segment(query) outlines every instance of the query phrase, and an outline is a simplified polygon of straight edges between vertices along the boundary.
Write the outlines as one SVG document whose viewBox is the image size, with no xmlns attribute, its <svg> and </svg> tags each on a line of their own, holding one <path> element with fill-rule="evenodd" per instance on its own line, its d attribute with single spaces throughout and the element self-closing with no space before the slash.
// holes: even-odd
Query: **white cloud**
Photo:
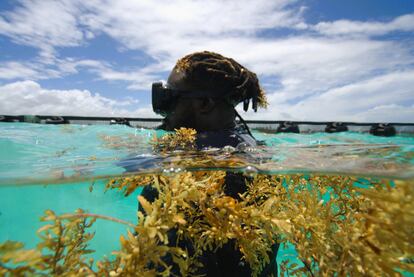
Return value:
<svg viewBox="0 0 414 277">
<path fill-rule="evenodd" d="M 236 42 L 220 45 L 224 53 L 234 57 L 242 63 L 247 65 L 261 76 L 269 76 L 274 78 L 274 84 L 278 80 L 281 86 L 277 94 L 273 94 L 270 98 L 278 98 L 284 101 L 325 91 L 331 88 L 359 81 L 379 72 L 397 70 L 411 65 L 414 61 L 413 55 L 403 46 L 395 42 L 379 41 L 372 41 L 364 39 L 345 40 L 341 39 L 326 39 L 301 36 L 297 37 L 275 40 L 265 40 L 261 39 L 243 40 L 240 44 L 248 47 L 236 47 Z"/>
<path fill-rule="evenodd" d="M 224 36 L 230 37 L 235 36 L 251 35 L 261 29 L 272 28 L 288 27 L 301 22 L 301 12 L 296 8 L 290 8 L 289 5 L 297 1 L 288 0 L 268 1 L 263 0 L 255 1 L 244 0 L 240 1 L 222 1 L 218 0 L 206 1 L 131 1 L 124 0 L 116 1 L 96 1 L 89 1 L 85 4 L 90 12 L 82 17 L 82 22 L 93 30 L 106 32 L 132 49 L 144 49 L 153 55 L 163 57 L 165 47 L 176 44 L 186 37 L 204 37 L 215 39 Z"/>
<path fill-rule="evenodd" d="M 270 106 L 269 110 L 257 114 L 249 113 L 247 117 L 252 119 L 265 118 L 271 120 L 278 120 L 333 121 L 344 121 L 367 122 L 377 121 L 390 122 L 414 122 L 414 95 L 413 91 L 414 85 L 414 70 L 390 73 L 352 84 L 331 89 L 321 94 L 310 97 L 294 105 L 288 105 L 284 103 L 276 103 Z"/>
<path fill-rule="evenodd" d="M 59 78 L 65 75 L 77 72 L 73 70 L 66 70 L 64 65 L 63 65 L 62 61 L 56 61 L 56 64 L 48 65 L 43 63 L 39 63 L 32 61 L 10 61 L 6 62 L 0 62 L 0 79 L 11 80 L 26 80 L 28 79 L 33 80 L 48 79 L 55 78 Z"/>
<path fill-rule="evenodd" d="M 38 80 L 58 78 L 62 78 L 68 75 L 83 73 L 82 70 L 86 70 L 86 71 L 97 75 L 97 79 L 108 81 L 120 81 L 127 82 L 128 84 L 127 88 L 131 90 L 148 90 L 154 80 L 159 80 L 159 75 L 155 72 L 160 72 L 164 67 L 161 63 L 153 64 L 144 68 L 127 71 L 120 71 L 115 69 L 111 63 L 94 60 L 78 60 L 71 58 L 60 59 L 53 56 L 54 63 L 52 64 L 47 63 L 27 62 L 18 62 L 14 61 L 10 62 L 0 62 L 0 79 L 9 80 Z"/>
<path fill-rule="evenodd" d="M 16 61 L 0 62 L 0 79 L 11 80 L 35 80 L 59 78 L 72 74 L 76 74 L 79 73 L 79 69 L 86 69 L 91 71 L 104 70 L 110 67 L 109 63 L 93 60 L 76 60 L 71 58 L 61 59 L 52 56 L 53 63 L 38 62 L 39 58 L 34 61 Z"/>
<path fill-rule="evenodd" d="M 295 105 L 298 114 L 316 114 L 312 117 L 328 116 L 340 119 L 345 117 L 358 119 L 358 114 L 371 109 L 381 106 L 393 104 L 398 105 L 414 104 L 414 94 L 412 90 L 414 86 L 414 71 L 408 71 L 406 72 L 397 72 L 384 75 L 360 82 L 329 90 L 323 94 L 309 98 Z"/>
<path fill-rule="evenodd" d="M 324 35 L 339 35 L 362 36 L 360 35 L 368 36 L 383 35 L 392 32 L 397 31 L 401 31 L 410 32 L 414 31 L 414 14 L 408 14 L 406 15 L 400 16 L 389 22 L 380 22 L 376 21 L 368 22 L 359 21 L 343 20 L 339 20 L 331 22 L 321 22 L 315 25 L 313 29 Z"/>
<path fill-rule="evenodd" d="M 355 120 L 357 121 L 374 122 L 401 122 L 412 123 L 414 120 L 414 105 L 409 106 L 405 106 L 393 104 L 388 105 L 382 105 L 359 113 Z"/>
<path fill-rule="evenodd" d="M 57 78 L 79 73 L 85 70 L 94 74 L 101 80 L 125 82 L 129 90 L 148 90 L 152 81 L 161 79 L 162 72 L 169 71 L 179 57 L 195 51 L 208 50 L 215 51 L 235 59 L 257 73 L 269 86 L 268 97 L 273 108 L 262 115 L 249 115 L 257 118 L 280 119 L 367 120 L 375 116 L 381 118 L 392 117 L 391 107 L 404 107 L 406 120 L 413 121 L 413 117 L 408 119 L 410 106 L 402 103 L 408 99 L 407 90 L 412 84 L 405 78 L 413 68 L 414 59 L 412 42 L 400 40 L 385 40 L 375 36 L 387 34 L 396 31 L 410 32 L 414 30 L 414 14 L 407 14 L 386 22 L 374 21 L 369 22 L 345 20 L 323 22 L 313 25 L 305 22 L 303 15 L 306 11 L 298 1 L 283 0 L 273 1 L 224 1 L 220 0 L 206 1 L 150 1 L 68 0 L 54 1 L 24 0 L 19 7 L 0 16 L 0 34 L 8 36 L 17 43 L 33 46 L 41 49 L 41 56 L 29 62 L 11 62 L 0 65 L 0 79 L 28 79 Z M 148 65 L 126 68 L 104 61 L 59 57 L 59 47 L 76 47 L 101 34 L 107 35 L 119 43 L 119 48 L 142 51 L 156 61 Z M 293 34 L 281 37 L 262 37 L 259 32 L 280 29 L 297 31 Z M 393 83 L 394 96 L 389 99 L 383 89 L 374 86 L 371 82 Z M 353 103 L 360 95 L 369 100 L 357 104 Z M 355 105 L 355 109 L 344 109 L 351 104 Z M 331 101 L 335 104 L 320 104 Z"/>
<path fill-rule="evenodd" d="M 53 36 L 50 45 L 63 46 L 79 45 L 84 38 L 83 33 L 105 33 L 128 48 L 142 50 L 158 61 L 144 68 L 130 69 L 117 69 L 110 66 L 96 66 L 91 68 L 101 79 L 113 81 L 126 81 L 129 89 L 142 89 L 148 86 L 152 79 L 159 79 L 160 72 L 169 71 L 177 59 L 185 54 L 206 49 L 219 52 L 232 57 L 249 67 L 260 75 L 272 75 L 277 76 L 284 88 L 277 98 L 284 94 L 288 98 L 294 98 L 306 94 L 310 94 L 361 79 L 378 70 L 392 70 L 396 67 L 411 63 L 414 59 L 407 48 L 394 42 L 378 41 L 366 39 L 358 39 L 311 37 L 304 34 L 278 39 L 263 39 L 256 35 L 258 31 L 273 28 L 293 28 L 306 29 L 307 24 L 302 20 L 304 9 L 298 5 L 291 6 L 297 1 L 282 0 L 278 1 L 191 1 L 113 1 L 95 0 L 85 2 L 67 1 L 49 6 L 40 1 L 24 2 L 23 8 L 7 15 L 14 20 L 9 24 L 28 26 L 23 36 L 34 36 L 42 40 Z M 38 14 L 51 14 L 64 14 L 59 25 L 65 28 L 49 30 L 51 24 L 36 26 Z M 382 29 L 387 30 L 410 28 L 409 20 L 412 15 L 407 15 L 398 18 L 389 23 L 371 23 L 390 26 Z M 71 73 L 64 65 L 69 63 L 56 60 L 60 71 Z M 27 14 L 35 9 L 34 16 L 19 17 L 23 10 Z M 32 34 L 33 26 L 40 28 L 39 34 Z M 361 22 L 346 21 L 359 26 Z M 335 21 L 320 24 L 330 24 L 335 25 Z"/>
<path fill-rule="evenodd" d="M 27 65 L 17 62 L 3 62 L 5 63 L 0 63 L 0 79 L 21 79 L 19 78 L 30 79 L 34 78 L 38 75 L 38 71 L 34 69 Z"/>
<path fill-rule="evenodd" d="M 0 34 L 11 37 L 15 42 L 40 48 L 45 56 L 50 56 L 53 52 L 53 48 L 57 46 L 76 46 L 80 44 L 84 38 L 83 32 L 78 27 L 76 16 L 79 10 L 74 2 L 70 1 L 34 0 L 23 0 L 17 8 L 11 12 L 5 12 L 0 18 Z"/>
<path fill-rule="evenodd" d="M 127 88 L 133 90 L 147 90 L 151 87 L 151 83 L 158 78 L 157 71 L 151 68 L 153 67 L 151 66 L 140 69 L 131 71 L 118 71 L 113 69 L 109 67 L 101 67 L 91 68 L 90 70 L 98 75 L 100 79 L 108 81 L 125 81 L 129 83 Z"/>
<path fill-rule="evenodd" d="M 24 81 L 6 84 L 0 87 L 0 110 L 2 114 L 14 115 L 25 114 L 52 115 L 68 115 L 91 116 L 119 116 L 140 117 L 151 116 L 147 107 L 145 109 L 136 107 L 138 102 L 136 99 L 127 98 L 123 100 L 116 100 L 107 98 L 102 96 L 97 93 L 94 94 L 87 90 L 51 90 L 42 88 L 39 84 L 33 81 Z"/>
<path fill-rule="evenodd" d="M 63 0 L 59 1 L 45 0 L 20 0 L 20 5 L 0 16 L 0 34 L 11 37 L 15 42 L 36 47 L 47 53 L 52 53 L 55 47 L 68 47 L 77 46 L 83 43 L 85 39 L 93 38 L 98 33 L 105 32 L 125 45 L 130 49 L 143 49 L 149 53 L 160 58 L 164 56 L 163 47 L 156 49 L 162 45 L 150 44 L 154 42 L 172 43 L 171 38 L 182 38 L 186 36 L 199 36 L 213 38 L 220 35 L 230 36 L 244 34 L 252 34 L 261 29 L 293 26 L 301 23 L 301 9 L 289 7 L 297 0 L 257 1 L 242 0 L 238 1 L 222 1 L 218 0 L 208 1 L 133 1 L 121 0 L 117 1 L 97 0 L 84 1 L 76 0 Z"/>
</svg>

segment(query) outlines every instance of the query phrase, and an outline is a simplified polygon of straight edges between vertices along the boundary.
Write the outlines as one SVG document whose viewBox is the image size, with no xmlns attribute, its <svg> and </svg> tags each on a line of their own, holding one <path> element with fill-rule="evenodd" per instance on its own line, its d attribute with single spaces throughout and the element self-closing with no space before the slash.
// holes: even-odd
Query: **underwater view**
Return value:
<svg viewBox="0 0 414 277">
<path fill-rule="evenodd" d="M 174 133 L 159 130 L 129 127 L 121 125 L 51 125 L 24 123 L 0 123 L 0 274 L 8 276 L 137 276 L 174 275 L 174 270 L 185 276 L 197 275 L 198 257 L 206 251 L 212 251 L 231 241 L 243 256 L 243 261 L 251 266 L 254 276 L 259 276 L 265 264 L 269 262 L 269 251 L 275 244 L 279 247 L 276 258 L 279 276 L 414 276 L 414 134 L 402 134 L 392 137 L 381 137 L 356 132 L 299 134 L 252 131 L 255 138 L 262 142 L 256 147 L 241 144 L 236 147 L 198 149 L 194 148 L 195 130 L 183 128 Z M 233 175 L 242 176 L 247 191 L 232 198 L 225 194 L 225 179 Z M 195 248 L 191 253 L 171 243 L 170 230 L 175 230 L 176 237 L 190 241 Z M 153 186 L 159 191 L 158 199 L 150 203 L 139 194 L 144 186 Z M 176 268 L 171 267 L 161 258 L 170 255 Z"/>
</svg>

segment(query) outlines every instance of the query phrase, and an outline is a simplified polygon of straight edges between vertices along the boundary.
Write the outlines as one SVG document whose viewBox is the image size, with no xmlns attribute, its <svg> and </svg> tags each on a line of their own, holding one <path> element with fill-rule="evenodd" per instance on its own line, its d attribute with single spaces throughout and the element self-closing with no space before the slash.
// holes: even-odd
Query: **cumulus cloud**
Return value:
<svg viewBox="0 0 414 277">
<path fill-rule="evenodd" d="M 324 35 L 333 35 L 368 36 L 383 35 L 392 32 L 399 31 L 410 32 L 414 31 L 414 14 L 409 14 L 400 16 L 391 21 L 387 22 L 383 22 L 375 21 L 368 22 L 345 20 L 339 20 L 331 22 L 321 22 L 315 25 L 313 29 Z"/>
<path fill-rule="evenodd" d="M 151 116 L 147 107 L 137 108 L 138 100 L 129 98 L 118 100 L 103 97 L 97 93 L 92 93 L 87 90 L 51 90 L 42 88 L 39 84 L 33 81 L 23 81 L 6 84 L 0 87 L 0 110 L 3 114 L 14 115 L 29 114 L 48 115 L 103 116 L 117 116 L 140 117 Z"/>
<path fill-rule="evenodd" d="M 38 71 L 25 64 L 17 62 L 3 62 L 5 63 L 0 63 L 0 79 L 21 79 L 19 78 L 27 79 L 36 78 L 34 77 L 38 76 Z"/>
<path fill-rule="evenodd" d="M 302 21 L 301 10 L 297 8 L 290 8 L 289 5 L 297 1 L 283 0 L 271 1 L 261 0 L 252 2 L 247 0 L 237 1 L 222 1 L 218 0 L 208 1 L 128 1 L 124 0 L 114 1 L 89 1 L 85 4 L 90 12 L 82 17 L 83 23 L 93 30 L 105 32 L 123 43 L 130 49 L 144 49 L 153 56 L 164 59 L 165 55 L 176 57 L 188 52 L 189 48 L 193 48 L 199 39 L 207 38 L 213 40 L 225 37 L 253 36 L 259 30 L 294 26 Z M 194 41 L 187 45 L 188 40 Z"/>
<path fill-rule="evenodd" d="M 269 110 L 259 114 L 249 113 L 248 117 L 253 119 L 264 118 L 271 120 L 291 120 L 314 121 L 344 121 L 367 122 L 414 122 L 414 93 L 411 91 L 414 86 L 414 70 L 396 72 L 386 74 L 348 85 L 334 88 L 318 95 L 313 96 L 303 100 L 296 104 L 290 105 L 283 103 L 275 102 L 270 106 Z"/>
<path fill-rule="evenodd" d="M 89 68 L 89 70 L 99 76 L 100 79 L 108 81 L 125 81 L 129 83 L 126 89 L 135 90 L 148 90 L 151 86 L 152 82 L 159 79 L 159 74 L 161 69 L 159 64 L 155 64 L 143 68 L 130 71 L 122 71 L 116 70 L 109 66 L 101 66 L 93 67 Z"/>
<path fill-rule="evenodd" d="M 8 36 L 15 42 L 36 47 L 41 49 L 45 57 L 52 55 L 55 46 L 75 46 L 80 44 L 84 38 L 84 34 L 78 27 L 78 23 L 76 15 L 79 11 L 78 6 L 70 1 L 34 0 L 22 0 L 15 10 L 3 13 L 3 16 L 0 17 L 0 34 Z"/>
<path fill-rule="evenodd" d="M 93 38 L 97 34 L 104 32 L 120 41 L 129 49 L 142 49 L 162 59 L 165 53 L 161 43 L 174 44 L 171 38 L 183 38 L 187 36 L 214 37 L 220 35 L 231 36 L 243 34 L 251 34 L 261 29 L 293 26 L 301 23 L 301 10 L 288 7 L 297 0 L 285 0 L 269 1 L 261 0 L 253 2 L 248 0 L 236 1 L 221 1 L 217 0 L 209 1 L 119 1 L 97 0 L 86 1 L 74 0 L 70 1 L 64 0 L 59 1 L 45 0 L 19 0 L 20 4 L 12 11 L 5 12 L 0 18 L 0 34 L 8 36 L 18 43 L 37 47 L 47 52 L 56 47 L 68 47 L 77 46 L 83 43 L 85 39 Z"/>
<path fill-rule="evenodd" d="M 359 119 L 366 122 L 393 122 L 412 123 L 414 119 L 414 105 L 409 106 L 405 106 L 393 104 L 385 105 L 378 106 L 368 110 L 360 112 L 357 117 L 357 121 Z"/>
<path fill-rule="evenodd" d="M 108 62 L 95 60 L 85 59 L 66 58 L 60 59 L 62 58 L 53 57 L 53 63 L 46 63 L 38 58 L 33 61 L 14 61 L 0 62 L 0 79 L 10 80 L 14 80 L 18 79 L 23 80 L 37 80 L 59 78 L 74 74 L 78 74 L 80 71 L 85 70 L 97 74 L 101 79 L 110 80 L 127 80 L 136 81 L 140 78 L 135 79 L 131 78 L 127 79 L 125 78 L 115 77 L 111 78 L 110 74 L 111 72 L 118 73 L 112 69 L 112 65 Z M 127 72 L 124 74 L 132 74 L 131 72 Z M 144 75 L 146 71 L 141 71 Z M 138 72 L 134 75 L 138 76 Z M 108 76 L 104 75 L 108 72 Z"/>
<path fill-rule="evenodd" d="M 406 112 L 406 121 L 414 121 L 412 117 L 408 118 L 410 106 L 403 102 L 410 100 L 408 87 L 414 87 L 406 78 L 413 68 L 414 60 L 412 43 L 378 37 L 395 31 L 410 32 L 414 30 L 414 14 L 406 14 L 387 21 L 362 21 L 342 20 L 322 22 L 313 25 L 306 22 L 303 15 L 306 11 L 300 0 L 254 1 L 199 1 L 117 1 L 101 0 L 79 1 L 22 0 L 16 8 L 0 15 L 0 33 L 11 38 L 14 42 L 39 48 L 42 54 L 33 61 L 0 63 L 0 79 L 39 80 L 45 78 L 61 78 L 67 75 L 81 73 L 85 70 L 96 75 L 100 80 L 124 82 L 127 90 L 148 90 L 152 81 L 163 79 L 179 57 L 194 51 L 211 50 L 232 57 L 258 74 L 268 91 L 271 108 L 264 114 L 247 114 L 248 118 L 288 119 L 365 120 L 376 116 L 385 120 L 392 115 L 390 107 L 403 107 Z M 100 34 L 108 35 L 123 49 L 141 51 L 152 58 L 152 63 L 128 68 L 112 64 L 104 60 L 91 60 L 74 57 L 59 57 L 59 49 L 63 47 L 79 47 Z M 385 89 L 377 88 L 369 82 L 391 83 L 395 85 L 393 97 L 387 99 Z M 296 30 L 287 36 L 271 36 L 274 30 Z M 350 103 L 355 104 L 353 110 L 342 108 Z M 312 109 L 321 104 L 318 113 Z M 268 32 L 270 36 L 263 37 L 261 32 Z M 148 107 L 142 110 L 151 113 Z M 354 99 L 359 99 L 360 103 L 354 103 Z M 344 103 L 340 105 L 322 103 Z M 378 98 L 376 103 L 370 98 Z"/>
<path fill-rule="evenodd" d="M 233 49 L 233 56 L 240 56 L 240 60 L 247 64 L 251 64 L 251 68 L 261 76 L 272 78 L 274 83 L 279 82 L 279 90 L 268 97 L 274 100 L 285 101 L 322 92 L 335 87 L 359 81 L 379 72 L 391 72 L 410 65 L 414 60 L 412 54 L 403 46 L 395 42 L 383 41 L 329 39 L 306 37 L 295 37 L 273 41 L 258 40 L 246 44 L 252 46 L 247 49 Z"/>
</svg>

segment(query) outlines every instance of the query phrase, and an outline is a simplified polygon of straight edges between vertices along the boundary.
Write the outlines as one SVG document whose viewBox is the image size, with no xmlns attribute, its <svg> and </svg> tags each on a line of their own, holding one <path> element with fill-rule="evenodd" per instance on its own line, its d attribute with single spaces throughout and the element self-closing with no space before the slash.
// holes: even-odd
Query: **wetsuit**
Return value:
<svg viewBox="0 0 414 277">
<path fill-rule="evenodd" d="M 199 269 L 198 274 L 210 277 L 239 276 L 237 277 L 251 276 L 252 271 L 250 267 L 247 263 L 242 261 L 242 255 L 240 251 L 235 248 L 235 241 L 231 239 L 228 243 L 214 252 L 210 251 L 205 251 L 199 259 L 203 266 Z M 256 140 L 248 134 L 235 129 L 212 132 L 203 132 L 197 134 L 196 144 L 198 149 L 202 149 L 208 147 L 215 147 L 220 148 L 226 146 L 236 147 L 242 143 L 248 146 L 256 146 Z M 226 195 L 239 200 L 239 195 L 245 192 L 247 188 L 245 181 L 245 177 L 241 174 L 228 172 L 225 178 L 224 191 Z M 271 262 L 265 267 L 260 276 L 277 276 L 277 268 L 276 257 L 279 244 L 272 245 L 270 256 Z M 141 194 L 144 197 L 151 203 L 158 197 L 158 191 L 151 186 L 145 186 Z M 188 251 L 190 256 L 195 252 L 191 243 L 187 241 L 182 240 L 178 242 L 178 246 Z M 173 266 L 172 270 L 174 274 L 179 275 L 179 271 L 178 266 L 173 263 L 171 256 L 167 256 L 162 259 L 168 264 Z M 169 230 L 168 235 L 171 246 L 177 241 L 176 230 Z M 128 168 L 124 166 L 127 170 L 133 170 L 133 165 Z M 145 214 L 145 211 L 139 206 L 139 210 Z"/>
</svg>

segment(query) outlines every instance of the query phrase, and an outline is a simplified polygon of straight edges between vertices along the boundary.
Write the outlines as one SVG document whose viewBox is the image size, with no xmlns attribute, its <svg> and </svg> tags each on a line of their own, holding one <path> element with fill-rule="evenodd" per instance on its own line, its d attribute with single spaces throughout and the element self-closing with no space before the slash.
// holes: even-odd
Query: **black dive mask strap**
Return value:
<svg viewBox="0 0 414 277">
<path fill-rule="evenodd" d="M 236 116 L 237 116 L 244 126 L 246 130 L 251 137 L 255 139 L 250 130 L 246 122 L 245 121 L 240 115 L 237 111 L 238 110 L 234 109 Z"/>
<path fill-rule="evenodd" d="M 176 89 L 168 85 L 164 85 L 162 82 L 157 82 L 152 84 L 152 104 L 154 112 L 161 115 L 166 116 L 171 109 L 176 100 L 181 97 L 184 98 L 222 98 L 228 103 L 235 107 L 237 103 L 232 103 L 235 101 L 231 101 L 231 96 L 226 96 L 223 91 L 212 91 L 190 90 L 188 91 Z M 252 97 L 252 107 L 255 112 L 257 111 L 257 97 Z M 250 100 L 246 98 L 243 102 L 243 109 L 247 112 Z M 244 122 L 240 115 L 236 112 L 236 114 L 245 125 L 249 133 L 250 133 L 247 126 Z"/>
</svg>

